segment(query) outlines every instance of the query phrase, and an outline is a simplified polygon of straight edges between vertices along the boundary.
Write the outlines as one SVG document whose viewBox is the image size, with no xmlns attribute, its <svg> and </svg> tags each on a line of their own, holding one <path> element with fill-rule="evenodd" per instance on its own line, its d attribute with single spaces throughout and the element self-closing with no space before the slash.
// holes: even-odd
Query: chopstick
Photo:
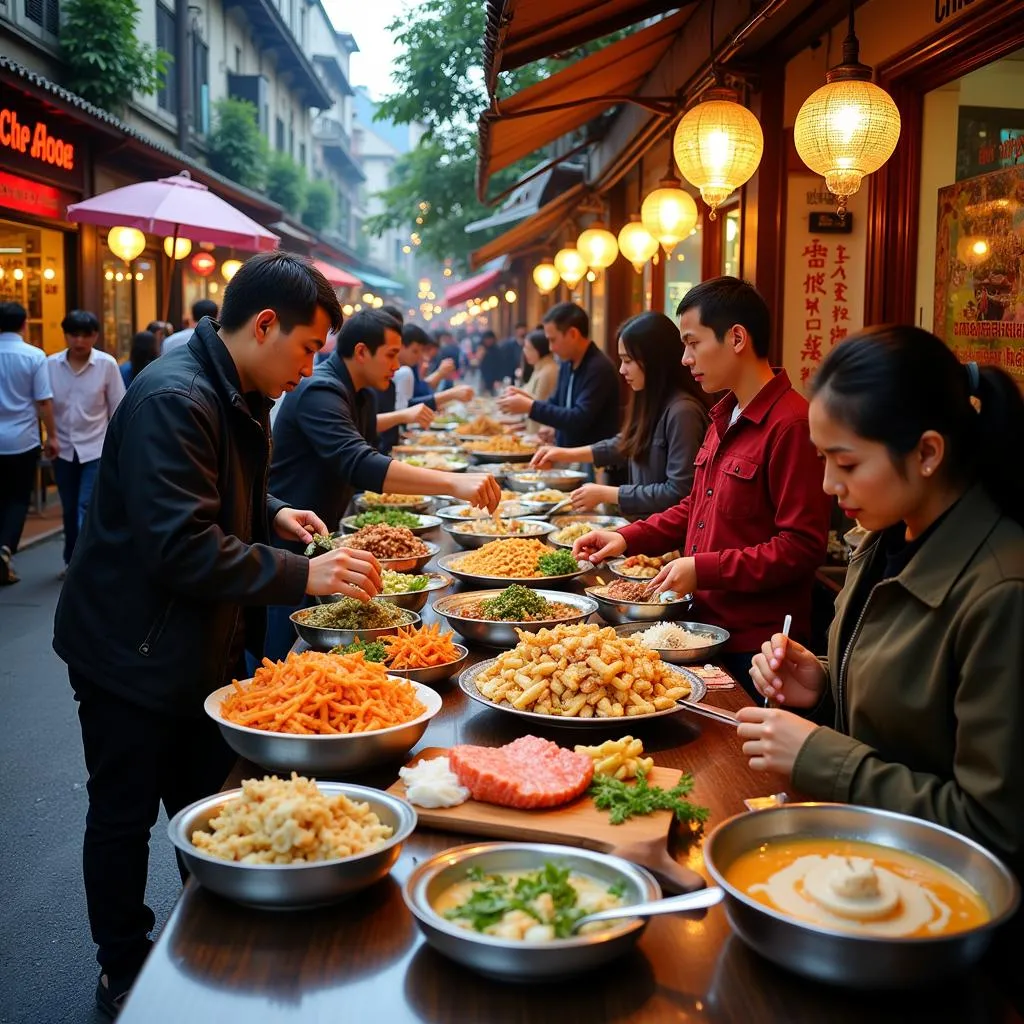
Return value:
<svg viewBox="0 0 1024 1024">
<path fill-rule="evenodd" d="M 733 726 L 738 724 L 734 713 L 699 702 L 681 700 L 676 703 L 683 709 L 718 722 Z"/>
<path fill-rule="evenodd" d="M 792 614 L 786 614 L 782 631 L 784 639 L 788 640 L 792 623 Z M 768 696 L 765 696 L 764 701 L 764 707 L 770 707 L 771 705 Z M 785 646 L 783 649 L 783 658 L 785 658 Z"/>
</svg>

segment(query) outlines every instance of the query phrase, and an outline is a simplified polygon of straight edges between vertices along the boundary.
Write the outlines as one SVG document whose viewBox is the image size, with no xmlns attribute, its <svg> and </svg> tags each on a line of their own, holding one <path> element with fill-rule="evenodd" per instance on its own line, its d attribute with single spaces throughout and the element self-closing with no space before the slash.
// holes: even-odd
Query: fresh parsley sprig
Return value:
<svg viewBox="0 0 1024 1024">
<path fill-rule="evenodd" d="M 633 817 L 647 815 L 659 810 L 671 810 L 680 822 L 689 824 L 692 828 L 698 828 L 708 819 L 710 812 L 708 808 L 694 804 L 685 799 L 692 790 L 695 782 L 691 774 L 684 774 L 678 783 L 669 790 L 648 784 L 646 771 L 639 769 L 635 783 L 629 783 L 610 776 L 595 776 L 589 790 L 598 809 L 610 811 L 610 822 L 614 825 L 621 824 Z"/>
</svg>

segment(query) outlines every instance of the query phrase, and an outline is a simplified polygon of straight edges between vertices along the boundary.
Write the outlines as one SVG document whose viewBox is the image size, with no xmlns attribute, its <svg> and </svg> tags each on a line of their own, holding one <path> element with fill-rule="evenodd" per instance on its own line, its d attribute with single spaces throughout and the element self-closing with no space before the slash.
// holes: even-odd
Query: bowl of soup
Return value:
<svg viewBox="0 0 1024 1024">
<path fill-rule="evenodd" d="M 1019 885 L 1012 872 L 985 848 L 958 833 L 923 820 L 896 813 L 842 804 L 793 804 L 733 817 L 715 828 L 704 844 L 705 865 L 715 882 L 725 890 L 725 910 L 736 933 L 758 953 L 782 967 L 823 982 L 862 988 L 891 989 L 920 986 L 965 970 L 982 956 L 996 928 L 1016 911 L 1020 898 Z"/>
</svg>

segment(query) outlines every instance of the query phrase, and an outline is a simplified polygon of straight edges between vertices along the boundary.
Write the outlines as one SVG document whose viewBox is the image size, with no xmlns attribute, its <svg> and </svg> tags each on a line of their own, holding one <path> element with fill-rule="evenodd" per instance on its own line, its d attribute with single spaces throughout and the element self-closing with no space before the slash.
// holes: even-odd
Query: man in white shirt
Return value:
<svg viewBox="0 0 1024 1024">
<path fill-rule="evenodd" d="M 161 348 L 161 355 L 166 355 L 175 349 L 187 343 L 194 333 L 195 327 L 205 315 L 215 320 L 218 315 L 218 305 L 211 299 L 200 299 L 193 303 L 191 310 L 192 316 L 192 326 L 176 332 L 164 338 Z"/>
<path fill-rule="evenodd" d="M 26 308 L 15 302 L 0 303 L 0 585 L 18 583 L 19 579 L 11 564 L 11 556 L 17 552 L 28 509 L 40 451 L 39 418 L 43 419 L 47 431 L 46 456 L 56 458 L 58 443 L 53 414 L 52 393 L 43 350 L 26 343 L 21 336 L 27 317 Z"/>
<path fill-rule="evenodd" d="M 54 463 L 54 473 L 63 508 L 65 569 L 69 564 L 91 497 L 108 424 L 126 390 L 116 361 L 111 355 L 94 350 L 99 332 L 99 323 L 95 315 L 86 311 L 74 310 L 61 321 L 68 349 L 47 359 L 53 397 L 56 428 L 60 451 Z"/>
</svg>

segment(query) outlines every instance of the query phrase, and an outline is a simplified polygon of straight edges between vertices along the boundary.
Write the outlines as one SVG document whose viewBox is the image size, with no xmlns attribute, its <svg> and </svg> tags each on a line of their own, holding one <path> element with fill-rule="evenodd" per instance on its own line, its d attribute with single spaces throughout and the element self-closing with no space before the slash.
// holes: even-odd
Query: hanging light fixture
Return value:
<svg viewBox="0 0 1024 1024">
<path fill-rule="evenodd" d="M 565 247 L 557 252 L 553 261 L 561 279 L 571 288 L 575 288 L 586 273 L 588 268 L 585 258 L 581 255 L 577 249 Z"/>
<path fill-rule="evenodd" d="M 346 304 L 342 306 L 342 312 L 344 316 L 349 317 L 353 315 L 354 309 L 351 304 Z M 414 315 L 414 310 L 410 315 L 410 316 Z"/>
<path fill-rule="evenodd" d="M 826 186 L 837 199 L 837 209 L 841 220 L 845 217 L 848 198 L 859 190 L 863 177 L 879 169 L 891 156 L 899 139 L 901 124 L 899 110 L 889 94 L 872 82 L 872 68 L 859 62 L 859 43 L 854 30 L 854 4 L 852 0 L 849 7 L 848 34 L 843 43 L 842 62 L 826 73 L 826 84 L 810 95 L 799 110 L 794 127 L 794 141 L 801 160 L 813 171 L 824 176 Z"/>
<path fill-rule="evenodd" d="M 639 215 L 634 214 L 629 222 L 621 230 L 618 237 L 618 247 L 621 252 L 632 264 L 637 272 L 642 272 L 644 266 L 658 251 L 659 243 L 644 226 L 641 222 Z"/>
<path fill-rule="evenodd" d="M 518 296 L 515 290 L 510 288 L 504 293 L 504 297 L 505 301 L 509 304 L 514 304 L 517 300 Z"/>
<path fill-rule="evenodd" d="M 242 262 L 236 259 L 230 259 L 223 261 L 221 267 L 221 274 L 226 282 L 230 282 L 242 265 Z"/>
<path fill-rule="evenodd" d="M 618 255 L 619 247 L 615 236 L 604 223 L 597 221 L 592 224 L 579 235 L 576 244 L 576 250 L 586 263 L 586 267 L 596 271 L 605 269 L 613 264 Z"/>
<path fill-rule="evenodd" d="M 163 246 L 165 254 L 177 261 L 183 260 L 190 254 L 192 247 L 192 243 L 189 239 L 180 237 L 168 236 L 164 238 Z"/>
<path fill-rule="evenodd" d="M 681 182 L 675 171 L 672 147 L 670 144 L 667 175 L 659 183 L 659 187 L 645 197 L 641 205 L 641 222 L 647 230 L 662 246 L 667 256 L 671 256 L 674 247 L 687 236 L 697 223 L 698 213 L 696 204 L 692 196 L 681 187 Z"/>
<path fill-rule="evenodd" d="M 123 226 L 115 226 L 110 229 L 107 236 L 107 245 L 110 251 L 125 262 L 129 263 L 140 255 L 145 248 L 146 242 L 144 233 L 136 228 Z"/>
<path fill-rule="evenodd" d="M 191 266 L 194 272 L 202 277 L 206 277 L 210 275 L 216 267 L 216 259 L 206 251 L 200 251 L 193 256 L 191 262 Z"/>
<path fill-rule="evenodd" d="M 561 278 L 558 270 L 553 263 L 546 261 L 537 265 L 532 272 L 532 278 L 538 289 L 543 294 L 549 294 L 556 288 Z"/>
</svg>

